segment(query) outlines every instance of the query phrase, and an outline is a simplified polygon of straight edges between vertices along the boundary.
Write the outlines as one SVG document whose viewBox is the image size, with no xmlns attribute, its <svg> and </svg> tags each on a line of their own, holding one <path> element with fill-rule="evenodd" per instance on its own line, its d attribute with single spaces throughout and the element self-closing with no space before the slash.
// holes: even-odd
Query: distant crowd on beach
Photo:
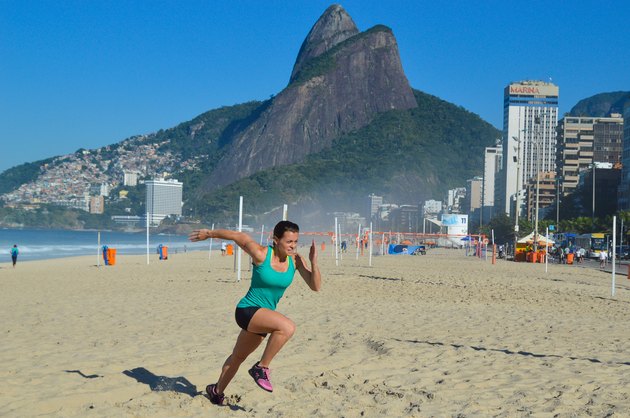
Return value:
<svg viewBox="0 0 630 418">
<path fill-rule="evenodd" d="M 556 260 L 558 264 L 574 264 L 572 263 L 582 264 L 588 253 L 585 248 L 573 246 L 568 246 L 564 247 L 553 247 L 549 250 L 549 254 Z M 600 264 L 600 269 L 603 269 L 607 266 L 609 257 L 608 251 L 602 250 L 595 253 Z"/>
</svg>

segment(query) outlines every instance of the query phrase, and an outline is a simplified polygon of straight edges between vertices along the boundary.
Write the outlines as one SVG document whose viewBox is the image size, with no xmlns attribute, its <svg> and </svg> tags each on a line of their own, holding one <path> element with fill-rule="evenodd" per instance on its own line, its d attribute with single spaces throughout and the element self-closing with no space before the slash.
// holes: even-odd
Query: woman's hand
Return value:
<svg viewBox="0 0 630 418">
<path fill-rule="evenodd" d="M 201 229 L 199 230 L 195 230 L 190 233 L 188 237 L 189 241 L 196 242 L 204 240 L 211 238 L 211 231 L 206 229 Z"/>
<path fill-rule="evenodd" d="M 321 288 L 321 276 L 317 262 L 317 253 L 315 248 L 315 244 L 314 239 L 310 248 L 309 255 L 310 262 L 311 264 L 310 269 L 305 265 L 304 261 L 300 255 L 296 253 L 296 267 L 300 274 L 311 289 L 318 292 Z"/>
<path fill-rule="evenodd" d="M 314 239 L 313 238 L 312 244 L 310 248 L 309 255 L 309 259 L 311 263 L 311 266 L 315 265 L 317 261 L 317 255 L 315 243 Z"/>
</svg>

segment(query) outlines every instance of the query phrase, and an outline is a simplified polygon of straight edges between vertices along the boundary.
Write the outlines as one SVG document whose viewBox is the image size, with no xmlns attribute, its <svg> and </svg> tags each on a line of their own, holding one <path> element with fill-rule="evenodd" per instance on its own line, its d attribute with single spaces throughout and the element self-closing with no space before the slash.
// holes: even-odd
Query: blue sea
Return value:
<svg viewBox="0 0 630 418">
<path fill-rule="evenodd" d="M 16 243 L 20 251 L 18 262 L 85 255 L 96 255 L 99 250 L 97 232 L 91 231 L 47 230 L 23 229 L 0 229 L 0 262 L 10 262 L 10 249 Z M 100 231 L 100 245 L 116 249 L 118 255 L 146 254 L 146 232 L 131 233 L 123 232 Z M 194 243 L 188 241 L 187 236 L 167 234 L 157 234 L 151 233 L 149 240 L 149 250 L 151 254 L 156 254 L 157 246 L 161 244 L 169 247 L 169 253 L 173 253 L 196 250 L 209 250 L 209 241 Z M 219 243 L 215 242 L 213 246 L 218 247 Z"/>
</svg>

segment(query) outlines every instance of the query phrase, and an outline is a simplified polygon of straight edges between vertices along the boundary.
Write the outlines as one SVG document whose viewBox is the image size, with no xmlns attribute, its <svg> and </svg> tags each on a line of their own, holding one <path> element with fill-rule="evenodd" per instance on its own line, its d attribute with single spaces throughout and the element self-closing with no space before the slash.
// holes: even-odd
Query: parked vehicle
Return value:
<svg viewBox="0 0 630 418">
<path fill-rule="evenodd" d="M 626 245 L 621 245 L 616 247 L 616 257 L 623 260 L 627 260 L 630 259 L 630 246 Z"/>
</svg>

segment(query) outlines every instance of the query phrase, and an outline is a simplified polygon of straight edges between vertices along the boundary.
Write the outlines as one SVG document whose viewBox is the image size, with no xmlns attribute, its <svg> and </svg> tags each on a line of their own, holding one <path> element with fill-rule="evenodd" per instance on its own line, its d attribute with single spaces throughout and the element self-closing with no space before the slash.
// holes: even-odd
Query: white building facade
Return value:
<svg viewBox="0 0 630 418">
<path fill-rule="evenodd" d="M 558 117 L 558 106 L 559 88 L 555 84 L 539 81 L 522 81 L 509 84 L 504 91 L 503 165 L 502 169 L 503 191 L 501 199 L 497 199 L 503 205 L 500 209 L 513 216 L 511 210 L 518 188 L 521 197 L 528 181 L 538 173 L 556 170 L 556 129 Z M 523 206 L 523 199 L 519 198 L 519 206 Z"/>
<path fill-rule="evenodd" d="M 440 201 L 435 200 L 431 199 L 432 200 L 428 200 L 424 201 L 423 206 L 423 216 L 431 216 L 429 215 L 437 216 L 442 210 L 442 202 Z"/>
<path fill-rule="evenodd" d="M 382 196 L 378 196 L 372 193 L 368 196 L 367 203 L 368 208 L 367 209 L 367 214 L 366 218 L 370 220 L 374 218 L 378 212 L 379 208 L 379 206 L 383 204 L 383 198 Z"/>
<path fill-rule="evenodd" d="M 183 183 L 176 180 L 153 179 L 145 181 L 146 189 L 146 209 L 150 216 L 150 225 L 158 225 L 166 216 L 173 215 L 181 216 L 182 212 L 182 199 Z"/>
<path fill-rule="evenodd" d="M 502 166 L 502 147 L 498 146 L 496 147 L 486 147 L 484 153 L 484 171 L 483 182 L 482 203 L 483 207 L 493 207 L 495 202 L 495 181 L 498 173 Z"/>
<path fill-rule="evenodd" d="M 137 186 L 139 173 L 135 171 L 124 171 L 123 176 L 123 185 L 126 186 Z"/>
</svg>

